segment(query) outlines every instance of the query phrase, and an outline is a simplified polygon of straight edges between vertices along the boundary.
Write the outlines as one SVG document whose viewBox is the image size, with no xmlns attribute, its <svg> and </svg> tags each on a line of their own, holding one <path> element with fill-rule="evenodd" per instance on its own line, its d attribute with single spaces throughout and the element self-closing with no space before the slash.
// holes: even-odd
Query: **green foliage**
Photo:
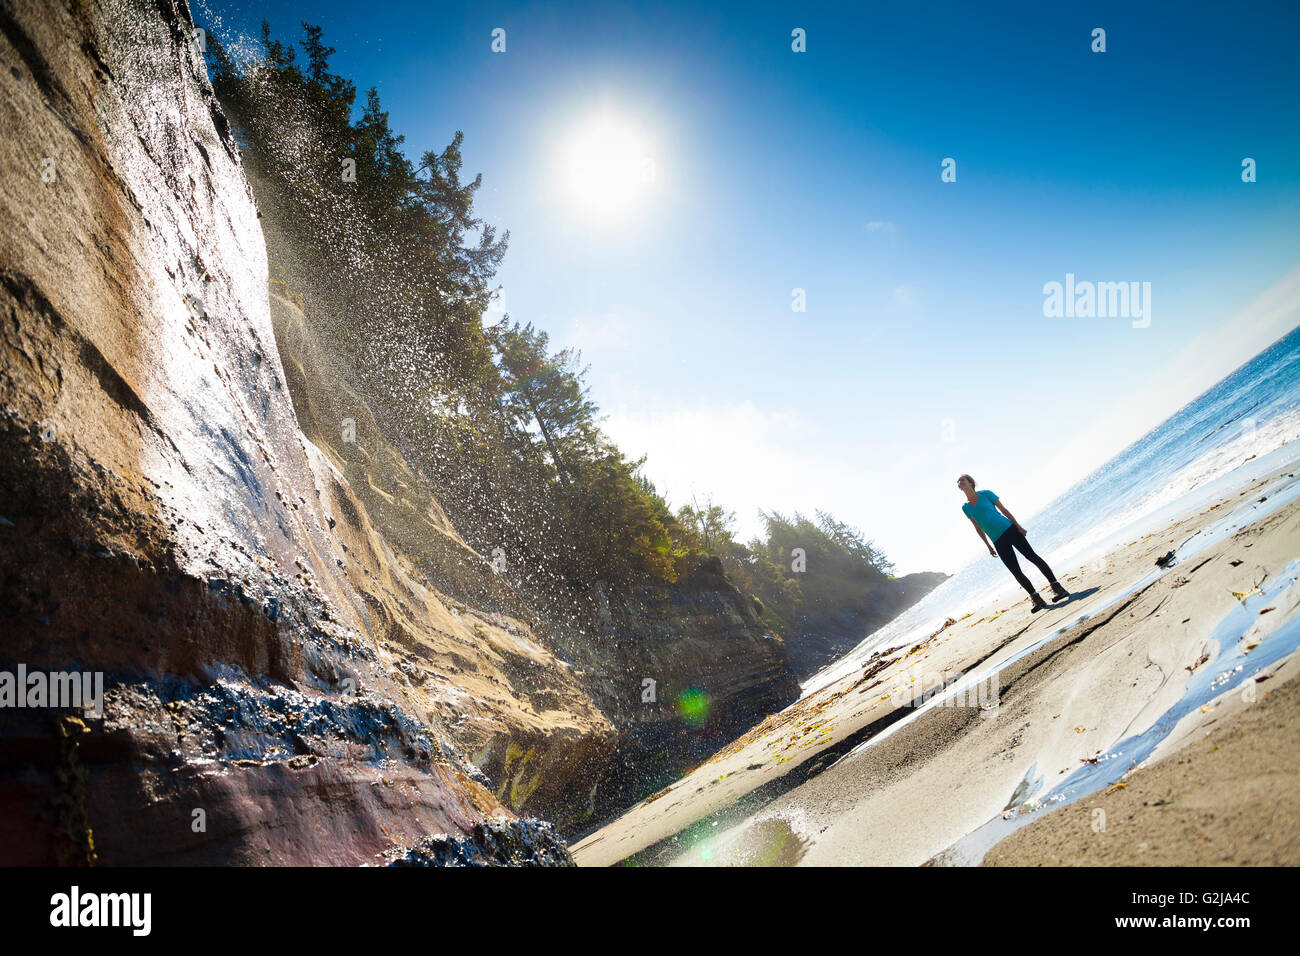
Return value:
<svg viewBox="0 0 1300 956">
<path fill-rule="evenodd" d="M 666 511 L 664 504 L 635 480 L 631 468 L 620 454 L 611 449 L 609 455 L 586 470 L 578 517 L 587 542 L 583 552 L 584 578 L 606 577 L 616 581 L 627 581 L 643 576 L 669 581 L 677 580 L 681 569 L 678 562 L 688 554 L 672 536 L 672 524 L 666 525 L 663 519 Z"/>
<path fill-rule="evenodd" d="M 859 531 L 824 512 L 817 512 L 816 522 L 796 513 L 791 519 L 777 513 L 763 514 L 765 536 L 741 546 L 733 537 L 734 515 L 709 501 L 703 506 L 685 506 L 677 512 L 680 523 L 689 530 L 690 546 L 721 557 L 730 579 L 742 590 L 758 598 L 761 616 L 788 632 L 797 628 L 800 617 L 863 607 L 871 592 L 890 577 L 893 565 Z"/>
<path fill-rule="evenodd" d="M 578 355 L 568 350 L 549 355 L 547 333 L 535 330 L 531 324 L 503 323 L 503 327 L 492 332 L 491 339 L 499 357 L 501 405 L 511 425 L 525 433 L 535 424 L 548 450 L 551 461 L 563 485 L 569 485 L 573 477 L 565 459 L 591 459 L 600 439 L 595 424 L 596 406 L 589 399 L 583 380 L 586 370 L 580 367 Z"/>
<path fill-rule="evenodd" d="M 360 115 L 354 119 L 356 88 L 352 82 L 329 71 L 332 48 L 325 45 L 319 28 L 304 23 L 304 70 L 293 48 L 273 38 L 263 23 L 261 56 L 236 64 L 215 36 L 207 49 L 213 84 L 231 120 L 261 209 L 273 276 L 285 280 L 302 298 L 313 320 L 330 323 L 330 337 L 360 381 L 394 405 L 419 402 L 430 388 L 443 393 L 483 385 L 491 379 L 490 358 L 478 319 L 494 291 L 491 282 L 509 240 L 471 213 L 480 178 L 463 184 L 460 177 L 462 135 L 458 131 L 442 153 L 427 153 L 418 169 L 401 153 L 403 138 L 392 131 L 375 88 L 368 89 Z"/>
</svg>

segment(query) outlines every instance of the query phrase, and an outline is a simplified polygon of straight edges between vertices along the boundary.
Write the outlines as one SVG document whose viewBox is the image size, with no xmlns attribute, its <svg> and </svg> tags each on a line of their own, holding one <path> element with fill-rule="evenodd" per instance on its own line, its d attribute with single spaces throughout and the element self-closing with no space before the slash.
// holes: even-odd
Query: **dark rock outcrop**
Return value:
<svg viewBox="0 0 1300 956">
<path fill-rule="evenodd" d="M 592 682 L 594 698 L 621 730 L 616 754 L 592 788 L 585 820 L 570 820 L 570 830 L 580 823 L 592 823 L 647 796 L 690 769 L 771 714 L 799 698 L 799 686 L 790 667 L 783 639 L 764 628 L 751 603 L 728 581 L 718 558 L 706 558 L 685 578 L 671 587 L 642 587 L 607 595 L 604 629 L 564 645 Z"/>
<path fill-rule="evenodd" d="M 865 638 L 910 607 L 949 577 L 942 572 L 918 572 L 889 580 L 873 590 L 858 604 L 824 614 L 809 614 L 801 617 L 797 629 L 786 638 L 790 661 L 799 680 L 804 681 L 854 648 Z"/>
<path fill-rule="evenodd" d="M 523 820 L 519 821 L 494 821 L 476 826 L 469 837 L 428 837 L 410 849 L 389 859 L 389 866 L 466 866 L 470 867 L 515 866 L 570 867 L 575 865 L 563 841 L 550 824 Z"/>
</svg>

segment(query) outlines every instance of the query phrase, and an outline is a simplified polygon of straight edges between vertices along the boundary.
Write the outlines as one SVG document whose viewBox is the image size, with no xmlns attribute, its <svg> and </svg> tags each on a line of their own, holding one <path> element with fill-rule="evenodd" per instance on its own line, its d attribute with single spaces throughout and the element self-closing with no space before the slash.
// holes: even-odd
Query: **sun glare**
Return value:
<svg viewBox="0 0 1300 956">
<path fill-rule="evenodd" d="M 572 130 L 563 143 L 561 159 L 561 175 L 565 185 L 566 199 L 583 218 L 602 221 L 626 218 L 644 198 L 655 180 L 655 165 L 645 136 L 630 122 L 618 116 L 604 114 L 587 120 Z"/>
</svg>

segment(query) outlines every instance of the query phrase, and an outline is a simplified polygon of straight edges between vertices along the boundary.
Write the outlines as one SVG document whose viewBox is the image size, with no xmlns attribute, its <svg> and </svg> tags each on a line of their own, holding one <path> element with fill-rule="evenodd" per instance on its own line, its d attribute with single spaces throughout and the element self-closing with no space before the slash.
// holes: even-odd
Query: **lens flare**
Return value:
<svg viewBox="0 0 1300 956">
<path fill-rule="evenodd" d="M 707 696 L 702 690 L 692 687 L 682 692 L 678 697 L 677 703 L 679 714 L 687 725 L 693 727 L 703 726 L 707 722 L 709 711 L 709 700 Z"/>
</svg>

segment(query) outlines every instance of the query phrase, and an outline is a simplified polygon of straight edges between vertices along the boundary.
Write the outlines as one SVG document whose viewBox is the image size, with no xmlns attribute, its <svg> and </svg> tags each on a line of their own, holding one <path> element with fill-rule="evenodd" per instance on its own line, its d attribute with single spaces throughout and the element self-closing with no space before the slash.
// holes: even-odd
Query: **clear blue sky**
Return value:
<svg viewBox="0 0 1300 956">
<path fill-rule="evenodd" d="M 500 278 L 508 312 L 583 350 L 608 431 L 630 454 L 650 453 L 646 471 L 675 504 L 709 495 L 737 511 L 742 532 L 757 530 L 757 509 L 827 509 L 862 528 L 905 570 L 955 570 L 979 552 L 953 482 L 963 470 L 1000 492 L 1032 532 L 1031 512 L 1295 324 L 1300 237 L 1300 5 L 1289 3 L 899 4 L 612 4 L 608 3 L 207 2 L 228 29 L 253 35 L 264 17 L 281 39 L 298 39 L 303 18 L 323 26 L 337 69 L 363 89 L 375 84 L 412 157 L 465 131 L 465 170 L 485 177 L 478 210 L 512 237 Z M 654 178 L 613 222 L 577 215 L 565 174 L 566 152 L 600 114 L 635 130 L 655 164 Z M 1151 326 L 1139 329 L 1123 318 L 1044 318 L 1042 286 L 1070 272 L 1082 280 L 1151 282 Z M 1241 182 L 1242 158 L 1256 159 L 1258 182 Z M 939 181 L 944 157 L 957 160 L 957 182 Z M 1106 53 L 1091 52 L 1093 28 L 1106 29 Z M 492 53 L 492 29 L 506 29 L 506 53 Z M 806 30 L 807 53 L 791 51 L 793 28 Z M 806 290 L 807 312 L 792 312 L 792 289 Z"/>
</svg>

